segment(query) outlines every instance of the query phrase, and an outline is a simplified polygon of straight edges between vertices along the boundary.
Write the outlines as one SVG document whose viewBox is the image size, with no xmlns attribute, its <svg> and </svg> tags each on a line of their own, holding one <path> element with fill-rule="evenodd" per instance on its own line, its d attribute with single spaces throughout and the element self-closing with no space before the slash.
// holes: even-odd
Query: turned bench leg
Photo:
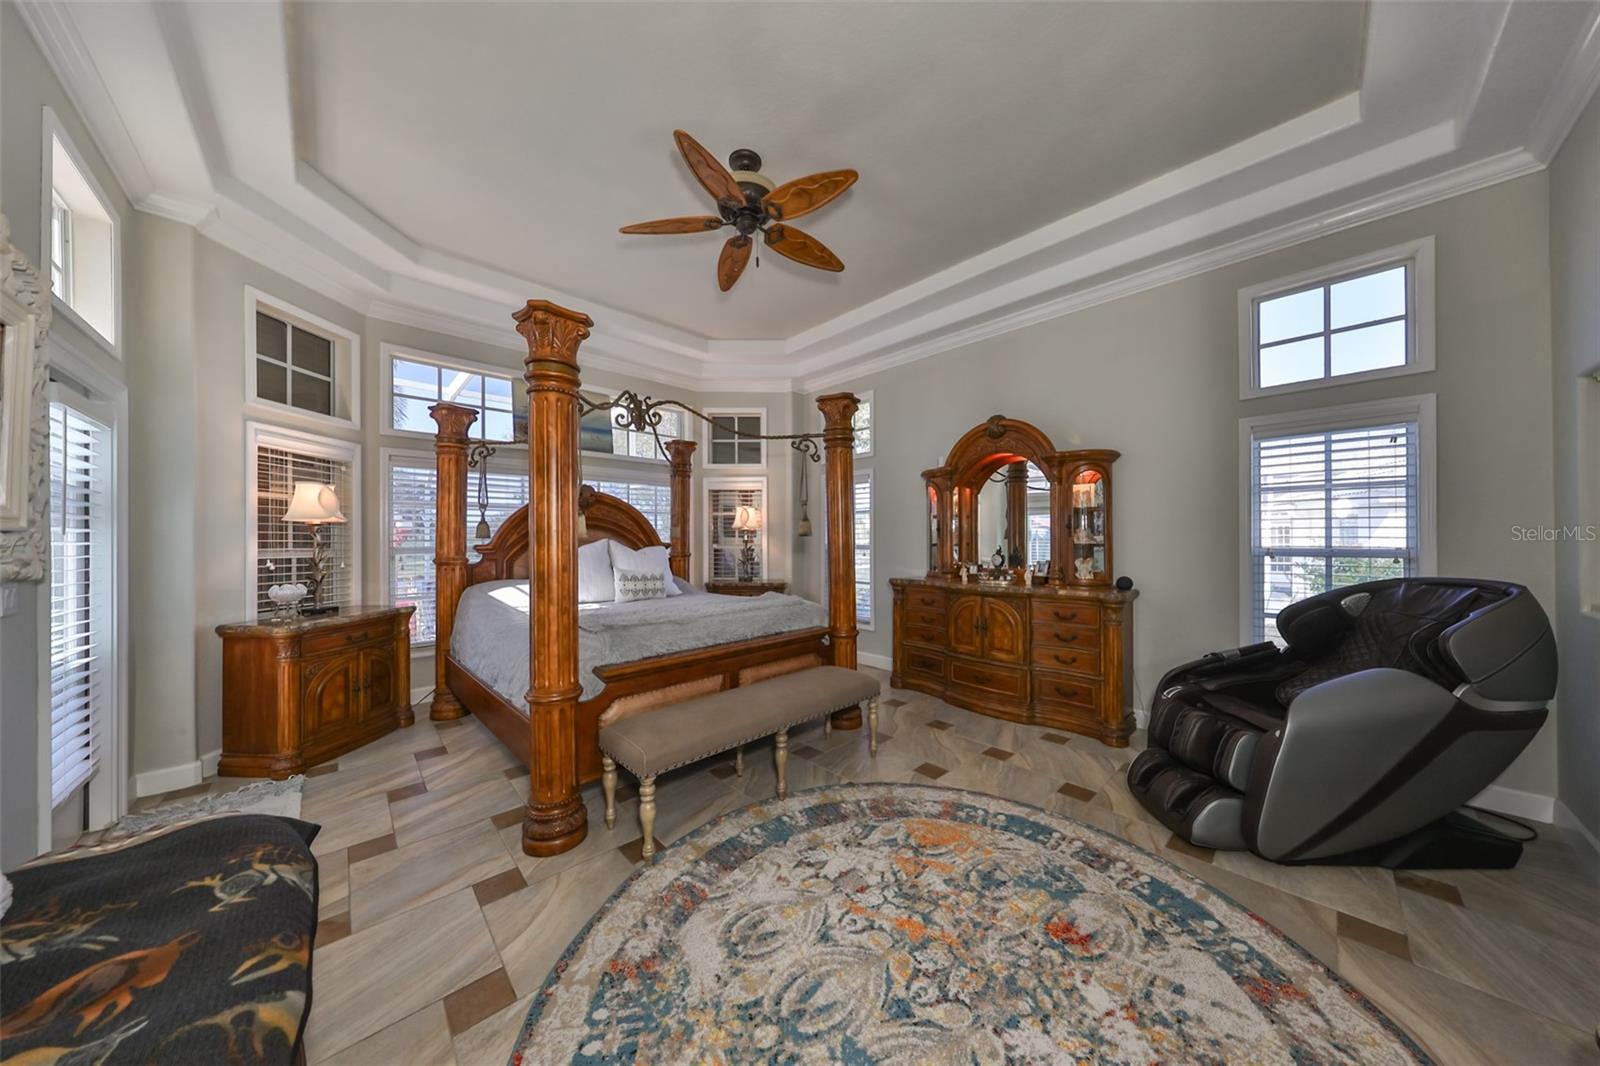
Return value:
<svg viewBox="0 0 1600 1066">
<path fill-rule="evenodd" d="M 736 747 L 735 762 L 735 771 L 736 775 L 742 777 L 744 774 L 744 765 L 743 746 Z"/>
<path fill-rule="evenodd" d="M 617 770 L 615 761 L 611 757 L 602 755 L 602 783 L 605 802 L 605 824 L 608 829 L 614 828 L 616 819 L 615 798 L 617 779 Z"/>
<path fill-rule="evenodd" d="M 872 756 L 877 755 L 878 745 L 877 724 L 878 720 L 879 698 L 875 696 L 868 701 L 868 713 L 869 751 Z"/>
<path fill-rule="evenodd" d="M 649 861 L 655 852 L 655 843 L 653 833 L 656 812 L 655 799 L 655 777 L 653 775 L 639 780 L 639 814 L 643 838 L 641 855 L 644 860 Z"/>
<path fill-rule="evenodd" d="M 830 715 L 824 716 L 824 729 L 825 737 L 830 736 L 833 730 L 831 713 Z"/>
<path fill-rule="evenodd" d="M 788 743 L 787 730 L 781 730 L 775 736 L 776 795 L 779 800 L 785 799 L 787 792 L 786 769 L 788 753 Z"/>
</svg>

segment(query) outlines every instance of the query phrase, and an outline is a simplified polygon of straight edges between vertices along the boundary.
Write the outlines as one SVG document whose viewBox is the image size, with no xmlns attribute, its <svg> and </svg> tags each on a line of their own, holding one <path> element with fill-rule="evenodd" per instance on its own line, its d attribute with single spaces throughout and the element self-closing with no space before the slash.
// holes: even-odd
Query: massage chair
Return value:
<svg viewBox="0 0 1600 1066">
<path fill-rule="evenodd" d="M 1457 811 L 1509 765 L 1542 727 L 1557 680 L 1557 648 L 1546 614 L 1526 587 L 1503 582 L 1405 577 L 1344 587 L 1291 604 L 1275 620 L 1286 647 L 1267 642 L 1208 655 L 1170 671 L 1160 682 L 1150 716 L 1148 746 L 1126 771 L 1130 790 L 1157 819 L 1194 846 L 1251 852 L 1273 862 L 1374 865 L 1392 868 L 1507 868 L 1520 858 L 1521 842 Z"/>
</svg>

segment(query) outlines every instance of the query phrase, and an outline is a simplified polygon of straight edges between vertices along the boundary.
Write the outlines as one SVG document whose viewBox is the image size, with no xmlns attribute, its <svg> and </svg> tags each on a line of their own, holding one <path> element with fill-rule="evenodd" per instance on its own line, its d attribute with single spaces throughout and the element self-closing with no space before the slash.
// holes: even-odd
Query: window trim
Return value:
<svg viewBox="0 0 1600 1066">
<path fill-rule="evenodd" d="M 73 210 L 69 204 L 56 194 L 53 183 L 51 187 L 50 212 L 46 260 L 51 278 L 52 291 L 60 294 L 63 300 L 70 304 L 72 284 L 72 255 L 73 245 L 72 232 Z M 55 226 L 58 215 L 61 219 L 61 239 L 62 257 L 58 264 L 56 256 Z M 62 279 L 58 290 L 54 283 L 54 274 L 59 266 Z"/>
<path fill-rule="evenodd" d="M 361 429 L 361 335 L 247 284 L 244 290 L 244 408 L 246 413 L 285 422 L 345 429 Z M 323 414 L 260 398 L 257 392 L 257 349 L 256 314 L 258 310 L 310 331 L 327 335 L 333 344 L 333 397 L 336 410 L 344 400 L 350 413 L 349 418 Z"/>
<path fill-rule="evenodd" d="M 715 463 L 712 458 L 712 431 L 714 427 L 710 421 L 702 422 L 704 429 L 703 449 L 704 466 L 722 471 L 752 470 L 765 469 L 768 463 L 768 442 L 764 439 L 760 441 L 761 457 L 759 463 Z M 706 407 L 701 410 L 710 418 L 727 415 L 736 416 L 758 416 L 761 420 L 760 434 L 768 433 L 769 417 L 767 406 L 751 406 L 742 407 Z"/>
<path fill-rule="evenodd" d="M 1435 241 L 1432 235 L 1237 290 L 1241 401 L 1286 393 L 1340 387 L 1358 382 L 1432 372 L 1435 368 Z M 1403 365 L 1265 387 L 1259 385 L 1256 305 L 1263 300 L 1328 285 L 1385 267 L 1408 265 L 1408 359 Z"/>
<path fill-rule="evenodd" d="M 871 532 L 868 547 L 868 621 L 862 622 L 857 616 L 856 621 L 858 630 L 872 632 L 876 631 L 876 594 L 877 588 L 876 545 L 877 541 L 875 481 L 871 467 L 853 470 L 853 491 L 864 478 L 869 483 L 868 521 Z M 856 584 L 852 575 L 852 587 Z M 854 520 L 852 513 L 852 529 Z M 856 497 L 853 492 L 853 502 Z"/>
<path fill-rule="evenodd" d="M 1245 417 L 1239 421 L 1239 627 L 1241 646 L 1254 642 L 1253 523 L 1252 445 L 1256 439 L 1344 429 L 1355 429 L 1397 421 L 1416 421 L 1418 428 L 1418 576 L 1437 575 L 1437 496 L 1436 394 L 1429 393 L 1282 413 Z"/>
<path fill-rule="evenodd" d="M 362 445 L 356 442 L 326 437 L 255 420 L 245 422 L 244 477 L 244 522 L 243 617 L 253 622 L 257 619 L 256 580 L 259 563 L 259 530 L 257 520 L 257 457 L 261 446 L 273 447 L 348 463 L 351 468 L 351 499 L 340 501 L 347 520 L 351 546 L 350 566 L 352 600 L 359 602 L 365 598 L 362 564 L 365 509 L 362 484 Z"/>
<path fill-rule="evenodd" d="M 522 374 L 515 369 L 434 352 L 412 346 L 384 341 L 379 343 L 383 408 L 385 412 L 380 429 L 381 435 L 414 440 L 433 440 L 436 434 L 395 428 L 393 402 L 388 402 L 394 395 L 394 359 L 399 358 L 437 366 L 444 369 L 508 379 L 512 383 L 513 393 L 512 414 L 516 413 L 516 388 L 523 381 Z M 496 448 L 526 448 L 526 441 L 488 441 Z"/>
<path fill-rule="evenodd" d="M 699 528 L 702 585 L 714 580 L 712 572 L 712 524 L 711 492 L 717 490 L 758 489 L 761 493 L 763 518 L 759 538 L 760 568 L 755 580 L 767 581 L 769 572 L 769 533 L 771 526 L 771 509 L 772 501 L 768 477 L 764 475 L 708 477 L 702 479 L 701 495 L 703 506 Z"/>
<path fill-rule="evenodd" d="M 111 356 L 122 360 L 124 334 L 122 248 L 124 218 L 53 109 L 47 105 L 42 108 L 41 209 L 41 247 L 48 277 L 53 201 L 55 193 L 53 158 L 54 143 L 58 141 L 106 213 L 110 226 L 110 275 L 113 337 L 108 338 L 88 321 L 60 295 L 51 291 L 52 311 L 71 323 Z"/>
</svg>

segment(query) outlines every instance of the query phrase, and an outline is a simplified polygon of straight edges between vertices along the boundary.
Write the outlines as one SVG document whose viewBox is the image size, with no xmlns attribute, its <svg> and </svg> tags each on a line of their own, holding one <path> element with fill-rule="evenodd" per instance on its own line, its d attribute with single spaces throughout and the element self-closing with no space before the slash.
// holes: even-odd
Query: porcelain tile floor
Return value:
<svg viewBox="0 0 1600 1066">
<path fill-rule="evenodd" d="M 1121 772 L 1140 746 L 1115 751 L 1086 738 L 989 719 L 914 693 L 885 689 L 878 758 L 869 757 L 864 733 L 807 728 L 791 738 L 791 789 L 846 781 L 931 782 L 1007 796 L 1089 822 L 1142 846 L 1209 882 L 1290 935 L 1369 996 L 1445 1063 L 1600 1064 L 1593 1027 L 1600 1022 L 1600 856 L 1561 829 L 1546 826 L 1513 872 L 1392 872 L 1372 869 L 1278 867 L 1242 853 L 1214 853 L 1184 844 L 1142 810 L 1125 789 Z M 420 707 L 417 723 L 308 774 L 302 814 L 324 826 L 314 849 L 319 859 L 321 919 L 315 950 L 313 1010 L 306 1037 L 308 1062 L 369 1066 L 501 1066 L 535 993 L 568 942 L 636 865 L 640 843 L 633 789 L 621 789 L 617 828 L 605 830 L 598 786 L 585 788 L 590 834 L 581 846 L 561 856 L 534 859 L 520 852 L 520 813 L 528 778 L 504 748 L 475 720 L 433 724 Z M 747 750 L 745 776 L 735 776 L 730 756 L 665 776 L 658 785 L 657 838 L 665 845 L 719 815 L 772 795 L 771 743 Z M 215 780 L 210 789 L 236 788 L 238 781 Z"/>
</svg>

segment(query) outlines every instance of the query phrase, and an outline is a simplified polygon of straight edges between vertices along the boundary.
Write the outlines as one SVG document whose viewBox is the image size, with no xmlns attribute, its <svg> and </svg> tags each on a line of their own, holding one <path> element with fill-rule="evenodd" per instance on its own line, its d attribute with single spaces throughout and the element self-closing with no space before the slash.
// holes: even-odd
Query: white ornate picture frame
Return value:
<svg viewBox="0 0 1600 1066">
<path fill-rule="evenodd" d="M 0 370 L 0 581 L 38 580 L 44 577 L 46 553 L 48 430 L 45 389 L 47 375 L 45 346 L 51 315 L 50 292 L 26 257 L 10 243 L 9 223 L 0 215 Z"/>
</svg>

